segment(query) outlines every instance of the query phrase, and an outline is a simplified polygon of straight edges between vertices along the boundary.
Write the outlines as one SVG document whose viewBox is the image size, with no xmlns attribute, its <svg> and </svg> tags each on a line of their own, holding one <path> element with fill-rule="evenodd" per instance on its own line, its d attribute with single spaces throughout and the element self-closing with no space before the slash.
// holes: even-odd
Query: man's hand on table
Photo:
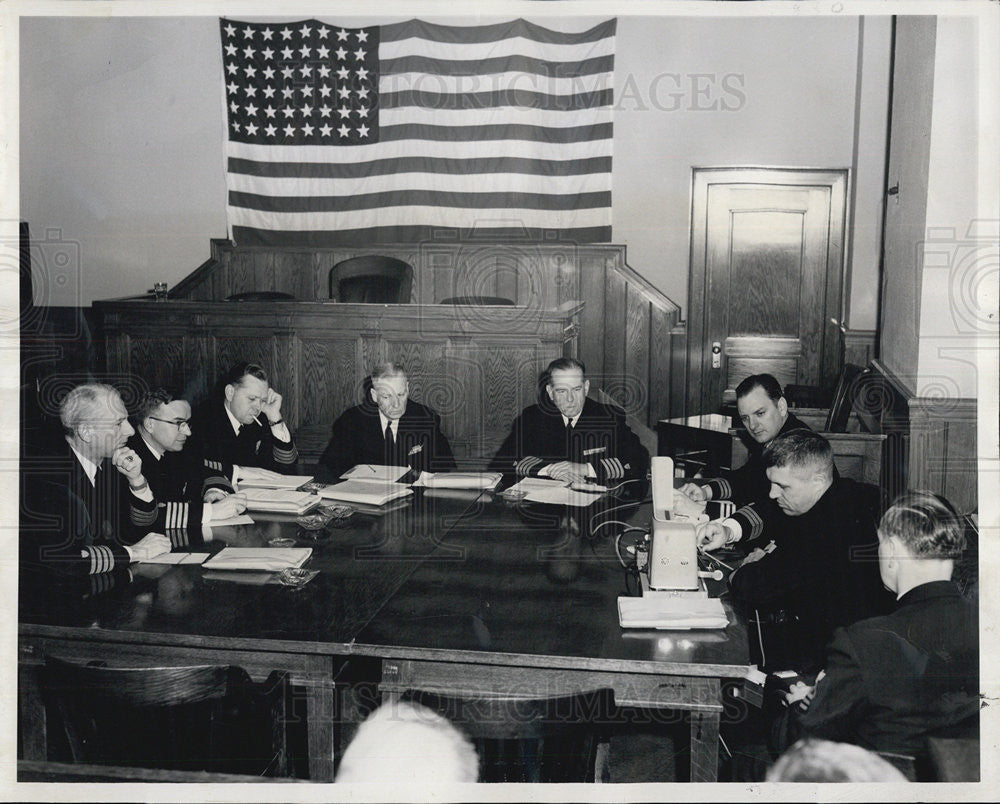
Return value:
<svg viewBox="0 0 1000 804">
<path fill-rule="evenodd" d="M 136 543 L 125 547 L 131 562 L 139 562 L 148 560 L 171 550 L 171 542 L 166 535 L 151 532 Z"/>
</svg>

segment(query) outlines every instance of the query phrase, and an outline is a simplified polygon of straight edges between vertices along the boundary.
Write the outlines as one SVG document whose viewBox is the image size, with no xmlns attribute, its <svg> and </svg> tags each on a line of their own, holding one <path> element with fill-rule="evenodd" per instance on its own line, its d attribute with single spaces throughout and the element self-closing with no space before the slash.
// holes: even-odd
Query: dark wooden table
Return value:
<svg viewBox="0 0 1000 804">
<path fill-rule="evenodd" d="M 732 417 L 721 414 L 703 414 L 689 417 L 659 420 L 657 424 L 658 454 L 672 457 L 684 470 L 687 477 L 700 470 L 706 476 L 715 476 L 722 470 L 732 469 L 733 437 L 730 432 Z"/>
<path fill-rule="evenodd" d="M 606 501 L 566 517 L 563 509 L 506 502 L 488 493 L 429 491 L 417 493 L 407 507 L 379 515 L 355 514 L 345 525 L 320 531 L 318 540 L 289 521 L 268 521 L 237 528 L 216 528 L 204 549 L 263 545 L 276 536 L 290 535 L 315 548 L 310 565 L 321 573 L 300 591 L 269 583 L 267 574 L 212 572 L 200 566 L 143 565 L 100 579 L 101 592 L 88 577 L 70 583 L 22 577 L 19 622 L 19 688 L 24 760 L 45 760 L 44 718 L 26 716 L 43 712 L 31 669 L 46 655 L 132 664 L 226 663 L 242 666 L 257 680 L 281 669 L 306 690 L 310 779 L 333 779 L 334 680 L 348 656 L 369 656 L 383 660 L 382 693 L 395 696 L 410 687 L 454 693 L 516 689 L 544 695 L 611 686 L 620 705 L 679 709 L 691 712 L 692 780 L 716 780 L 721 680 L 746 676 L 748 656 L 746 630 L 729 609 L 731 626 L 723 631 L 625 631 L 618 626 L 616 597 L 625 593 L 624 575 L 608 538 L 585 539 L 591 517 L 609 515 Z M 624 513 L 642 522 L 648 514 L 634 508 Z"/>
</svg>

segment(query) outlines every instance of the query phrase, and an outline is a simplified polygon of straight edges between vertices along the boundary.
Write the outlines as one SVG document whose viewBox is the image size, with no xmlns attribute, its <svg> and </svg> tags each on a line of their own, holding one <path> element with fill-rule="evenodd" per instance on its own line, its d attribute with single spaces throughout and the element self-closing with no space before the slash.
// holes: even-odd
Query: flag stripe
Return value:
<svg viewBox="0 0 1000 804">
<path fill-rule="evenodd" d="M 481 73 L 474 75 L 443 75 L 430 72 L 408 72 L 390 75 L 383 72 L 379 82 L 379 91 L 382 98 L 381 108 L 390 108 L 385 102 L 385 95 L 412 91 L 429 94 L 468 95 L 480 90 L 490 90 L 498 93 L 499 102 L 487 102 L 467 108 L 488 108 L 492 106 L 525 106 L 531 109 L 540 108 L 537 104 L 526 104 L 519 101 L 514 91 L 536 91 L 559 98 L 607 91 L 612 84 L 612 75 L 605 73 L 596 75 L 578 76 L 571 73 L 556 77 L 520 72 Z M 566 103 L 560 110 L 574 108 Z"/>
<path fill-rule="evenodd" d="M 393 215 L 389 219 L 381 209 L 367 209 L 338 212 L 317 212 L 307 216 L 292 212 L 267 212 L 235 206 L 230 209 L 233 225 L 267 228 L 268 224 L 287 231 L 298 231 L 313 228 L 332 230 L 383 226 L 387 219 L 396 222 L 390 225 L 413 226 L 443 226 L 442 221 L 448 221 L 448 226 L 454 228 L 473 228 L 491 219 L 506 220 L 525 226 L 529 223 L 539 228 L 549 229 L 602 226 L 607 218 L 602 208 L 574 210 L 570 211 L 508 208 L 478 208 L 432 207 L 421 204 L 416 206 L 397 206 L 392 209 Z"/>
<path fill-rule="evenodd" d="M 522 19 L 507 22 L 477 26 L 450 26 L 414 19 L 403 22 L 381 25 L 381 38 L 383 42 L 396 42 L 412 38 L 420 38 L 443 43 L 450 42 L 497 42 L 513 38 L 519 38 L 553 44 L 575 44 L 596 43 L 614 36 L 616 31 L 616 19 L 606 20 L 582 32 L 568 32 L 552 30 Z"/>
<path fill-rule="evenodd" d="M 243 205 L 245 199 L 235 199 L 236 194 L 258 194 L 262 197 L 289 198 L 297 196 L 344 196 L 359 198 L 365 194 L 394 192 L 400 183 L 395 170 L 378 176 L 318 178 L 289 177 L 283 178 L 270 178 L 264 185 L 257 176 L 230 173 L 230 203 Z M 458 171 L 441 172 L 410 172 L 407 177 L 408 185 L 419 190 L 446 192 L 469 192 L 483 187 L 482 171 L 470 174 Z M 606 172 L 590 175 L 550 176 L 545 189 L 551 194 L 574 195 L 585 193 L 611 192 L 611 177 Z M 531 193 L 537 191 L 538 183 L 537 176 L 529 173 L 508 173 L 487 171 L 490 191 L 494 193 Z M 366 197 L 366 202 L 375 201 L 373 197 Z M 255 208 L 263 208 L 251 203 L 247 203 Z"/>
<path fill-rule="evenodd" d="M 235 192 L 229 192 L 230 205 L 247 209 L 278 213 L 334 213 L 371 209 L 383 210 L 387 208 L 425 205 L 458 209 L 516 208 L 545 211 L 601 208 L 610 204 L 610 192 L 575 193 L 568 195 L 558 195 L 550 193 L 502 192 L 447 192 L 418 189 L 402 190 L 339 196 L 280 196 Z"/>
<path fill-rule="evenodd" d="M 516 243 L 527 243 L 544 240 L 553 230 L 534 227 L 503 227 L 491 222 L 487 230 L 480 225 L 467 229 L 459 227 L 429 226 L 383 225 L 359 228 L 313 229 L 297 231 L 236 225 L 232 230 L 233 240 L 246 246 L 290 246 L 294 247 L 369 246 L 373 243 L 414 243 L 461 242 L 470 237 L 481 237 L 486 230 L 490 237 L 500 240 L 507 238 Z M 609 242 L 611 236 L 611 226 L 563 228 L 567 243 Z"/>
<path fill-rule="evenodd" d="M 487 109 L 506 106 L 518 106 L 548 110 L 570 111 L 603 107 L 610 105 L 613 99 L 612 89 L 568 95 L 550 95 L 543 93 L 513 88 L 491 92 L 448 94 L 414 90 L 387 92 L 381 95 L 382 108 L 389 109 L 404 106 L 417 106 L 435 109 Z"/>
<path fill-rule="evenodd" d="M 426 156 L 406 156 L 358 163 L 345 164 L 300 161 L 286 162 L 231 157 L 228 161 L 231 189 L 246 190 L 246 185 L 237 186 L 243 175 L 273 178 L 336 179 L 350 179 L 410 173 L 469 174 L 523 174 L 549 177 L 604 174 L 610 178 L 611 156 L 561 160 L 550 160 L 513 157 L 490 157 L 463 159 L 454 159 Z"/>
<path fill-rule="evenodd" d="M 289 162 L 308 162 L 327 161 L 332 164 L 353 163 L 369 159 L 399 158 L 417 156 L 464 159 L 490 157 L 528 157 L 538 159 L 586 159 L 608 155 L 608 147 L 605 141 L 586 141 L 574 143 L 532 143 L 530 148 L 520 141 L 450 142 L 414 140 L 410 141 L 395 140 L 390 142 L 339 148 L 331 148 L 324 146 L 279 146 L 230 143 L 228 155 L 233 157 L 259 160 L 266 159 Z"/>
<path fill-rule="evenodd" d="M 408 55 L 396 57 L 384 56 L 389 44 L 383 50 L 381 65 L 383 76 L 410 73 L 425 73 L 442 76 L 478 76 L 482 74 L 511 73 L 524 73 L 550 77 L 583 76 L 613 72 L 614 55 L 602 55 L 570 62 L 545 60 L 529 56 L 515 54 L 478 59 L 444 59 L 436 55 Z"/>
<path fill-rule="evenodd" d="M 480 126 L 503 124 L 529 126 L 548 129 L 571 128 L 583 129 L 589 127 L 593 133 L 593 138 L 610 138 L 612 133 L 612 114 L 610 109 L 593 110 L 570 114 L 560 111 L 506 107 L 485 110 L 477 109 L 430 109 L 419 107 L 382 109 L 380 115 L 383 132 L 396 126 L 409 124 Z M 599 125 L 607 128 L 596 129 Z"/>
</svg>

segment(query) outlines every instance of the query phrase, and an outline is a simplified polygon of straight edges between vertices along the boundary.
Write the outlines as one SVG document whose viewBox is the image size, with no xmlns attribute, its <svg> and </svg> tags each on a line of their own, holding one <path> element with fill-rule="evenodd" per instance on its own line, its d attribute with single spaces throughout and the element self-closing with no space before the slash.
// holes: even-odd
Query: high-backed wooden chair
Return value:
<svg viewBox="0 0 1000 804">
<path fill-rule="evenodd" d="M 330 271 L 330 298 L 335 301 L 350 303 L 374 303 L 397 304 L 410 302 L 413 277 L 413 269 L 407 262 L 388 256 L 368 255 L 350 258 L 337 263 Z"/>
<path fill-rule="evenodd" d="M 841 476 L 876 485 L 880 484 L 882 465 L 883 446 L 887 436 L 867 433 L 835 433 L 824 432 L 819 433 L 830 442 L 834 457 L 834 463 Z M 745 463 L 749 454 L 737 430 L 731 428 L 732 444 L 732 467 L 737 468 Z"/>
<path fill-rule="evenodd" d="M 207 665 L 170 667 L 104 667 L 47 657 L 41 674 L 43 695 L 57 734 L 50 743 L 50 760 L 191 771 L 195 770 L 256 775 L 283 775 L 288 772 L 285 736 L 287 682 L 283 674 L 273 674 L 263 686 L 254 684 L 244 670 L 236 667 Z"/>
<path fill-rule="evenodd" d="M 601 778 L 603 770 L 597 766 L 598 744 L 604 736 L 601 729 L 609 729 L 615 712 L 613 691 L 608 688 L 574 695 L 544 698 L 502 697 L 488 694 L 453 697 L 426 691 L 411 690 L 404 694 L 404 699 L 415 701 L 437 712 L 463 729 L 475 742 L 480 761 L 480 782 L 586 782 Z"/>
</svg>

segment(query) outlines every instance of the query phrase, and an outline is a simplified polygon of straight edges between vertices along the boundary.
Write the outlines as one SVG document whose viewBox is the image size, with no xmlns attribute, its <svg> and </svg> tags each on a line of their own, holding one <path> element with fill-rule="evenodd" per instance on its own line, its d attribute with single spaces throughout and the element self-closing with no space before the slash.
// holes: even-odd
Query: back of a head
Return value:
<svg viewBox="0 0 1000 804">
<path fill-rule="evenodd" d="M 837 782 L 908 782 L 907 778 L 895 767 L 879 756 L 856 745 L 806 738 L 796 743 L 782 755 L 768 771 L 765 779 L 769 782 L 809 782 L 814 783 Z"/>
<path fill-rule="evenodd" d="M 930 491 L 907 491 L 898 497 L 884 515 L 879 526 L 880 538 L 896 537 L 903 543 L 910 554 L 916 558 L 939 559 L 956 559 L 961 557 L 966 543 L 964 526 L 959 515 L 947 500 Z"/>
<path fill-rule="evenodd" d="M 748 376 L 738 384 L 735 390 L 736 398 L 740 399 L 748 395 L 756 388 L 762 388 L 770 399 L 775 402 L 782 398 L 783 392 L 780 384 L 774 376 L 766 373 L 762 373 Z"/>
<path fill-rule="evenodd" d="M 411 702 L 398 701 L 384 704 L 364 721 L 344 753 L 336 778 L 337 782 L 355 783 L 360 782 L 417 785 L 476 782 L 478 778 L 478 758 L 474 747 L 467 737 L 449 721 L 426 707 Z"/>
<path fill-rule="evenodd" d="M 832 448 L 829 442 L 820 434 L 807 430 L 793 430 L 777 437 L 768 444 L 762 456 L 765 468 L 778 467 L 788 467 L 807 468 L 826 475 L 832 479 L 834 466 Z"/>
</svg>

